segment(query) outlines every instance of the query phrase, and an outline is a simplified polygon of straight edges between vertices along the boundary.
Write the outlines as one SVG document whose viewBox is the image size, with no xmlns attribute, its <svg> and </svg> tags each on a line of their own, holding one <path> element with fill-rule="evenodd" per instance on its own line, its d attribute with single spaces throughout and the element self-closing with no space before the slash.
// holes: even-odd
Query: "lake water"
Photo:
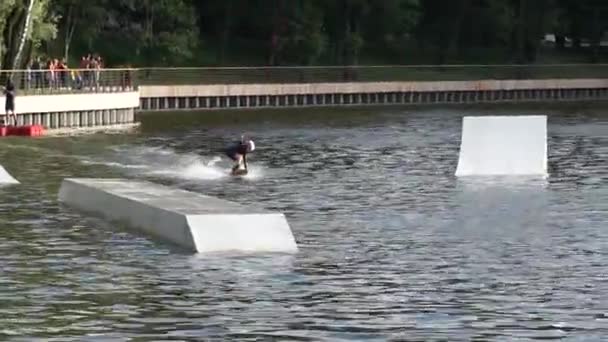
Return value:
<svg viewBox="0 0 608 342">
<path fill-rule="evenodd" d="M 35 139 L 1 139 L 0 163 L 23 184 L 0 188 L 0 340 L 89 341 L 199 340 L 380 341 L 390 340 L 511 341 L 558 339 L 569 341 L 598 341 L 608 337 L 608 116 L 602 105 L 537 106 L 531 107 L 373 108 L 146 114 L 138 132 Z M 137 177 L 242 203 L 254 203 L 286 213 L 301 252 L 294 255 L 191 255 L 120 227 L 90 219 L 58 204 L 56 198 L 62 177 Z M 493 179 L 462 181 L 453 176 L 457 164 L 462 116 L 480 114 L 549 114 L 549 179 Z M 226 176 L 230 164 L 218 151 L 245 131 L 254 136 L 258 149 L 251 157 L 252 173 L 240 180 Z"/>
</svg>

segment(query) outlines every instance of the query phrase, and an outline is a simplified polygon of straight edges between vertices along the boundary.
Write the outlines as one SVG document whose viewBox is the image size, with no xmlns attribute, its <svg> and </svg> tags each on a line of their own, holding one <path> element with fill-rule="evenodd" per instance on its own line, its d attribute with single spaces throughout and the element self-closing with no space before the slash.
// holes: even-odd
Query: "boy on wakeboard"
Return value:
<svg viewBox="0 0 608 342">
<path fill-rule="evenodd" d="M 246 174 L 248 172 L 247 165 L 247 154 L 253 152 L 255 149 L 255 143 L 249 138 L 243 135 L 240 141 L 225 150 L 226 155 L 235 162 L 235 164 L 232 169 L 232 175 L 242 174 Z"/>
</svg>

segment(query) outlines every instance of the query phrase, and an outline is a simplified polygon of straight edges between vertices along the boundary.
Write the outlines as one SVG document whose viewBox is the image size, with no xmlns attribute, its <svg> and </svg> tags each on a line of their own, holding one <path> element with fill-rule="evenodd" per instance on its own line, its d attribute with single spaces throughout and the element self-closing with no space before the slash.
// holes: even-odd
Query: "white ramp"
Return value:
<svg viewBox="0 0 608 342">
<path fill-rule="evenodd" d="M 0 184 L 20 184 L 19 181 L 18 181 L 14 178 L 0 165 Z"/>
<path fill-rule="evenodd" d="M 59 200 L 81 211 L 113 221 L 123 222 L 132 227 L 137 228 L 161 240 L 175 244 L 195 252 L 243 251 L 248 252 L 297 252 L 297 246 L 285 216 L 281 213 L 276 213 L 253 207 L 246 206 L 200 194 L 146 182 L 121 179 L 95 179 L 74 178 L 63 180 L 59 193 Z"/>
<path fill-rule="evenodd" d="M 547 175 L 547 116 L 481 116 L 479 117 L 463 117 L 462 136 L 459 159 L 455 176 L 512 175 Z"/>
</svg>

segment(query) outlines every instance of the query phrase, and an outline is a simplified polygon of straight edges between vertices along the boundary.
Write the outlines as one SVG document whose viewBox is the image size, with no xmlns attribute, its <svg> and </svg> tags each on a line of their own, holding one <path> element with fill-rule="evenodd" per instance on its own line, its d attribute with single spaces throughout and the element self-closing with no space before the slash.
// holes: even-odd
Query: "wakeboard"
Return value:
<svg viewBox="0 0 608 342">
<path fill-rule="evenodd" d="M 247 175 L 248 171 L 247 169 L 243 169 L 239 168 L 231 171 L 232 176 L 242 176 Z"/>
</svg>

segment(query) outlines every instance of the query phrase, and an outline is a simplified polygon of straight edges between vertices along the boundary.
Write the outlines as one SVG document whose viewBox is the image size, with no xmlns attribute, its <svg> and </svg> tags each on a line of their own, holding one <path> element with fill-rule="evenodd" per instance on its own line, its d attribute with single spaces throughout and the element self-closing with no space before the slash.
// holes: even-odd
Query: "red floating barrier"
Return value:
<svg viewBox="0 0 608 342">
<path fill-rule="evenodd" d="M 10 136 L 17 136 L 21 135 L 21 131 L 20 127 L 22 126 L 7 126 L 7 135 Z"/>
<path fill-rule="evenodd" d="M 40 125 L 28 125 L 24 126 L 11 126 L 1 127 L 6 130 L 6 134 L 2 135 L 2 131 L 0 129 L 0 136 L 4 136 L 8 135 L 13 136 L 26 136 L 33 137 L 42 136 L 44 133 L 44 127 Z"/>
</svg>

